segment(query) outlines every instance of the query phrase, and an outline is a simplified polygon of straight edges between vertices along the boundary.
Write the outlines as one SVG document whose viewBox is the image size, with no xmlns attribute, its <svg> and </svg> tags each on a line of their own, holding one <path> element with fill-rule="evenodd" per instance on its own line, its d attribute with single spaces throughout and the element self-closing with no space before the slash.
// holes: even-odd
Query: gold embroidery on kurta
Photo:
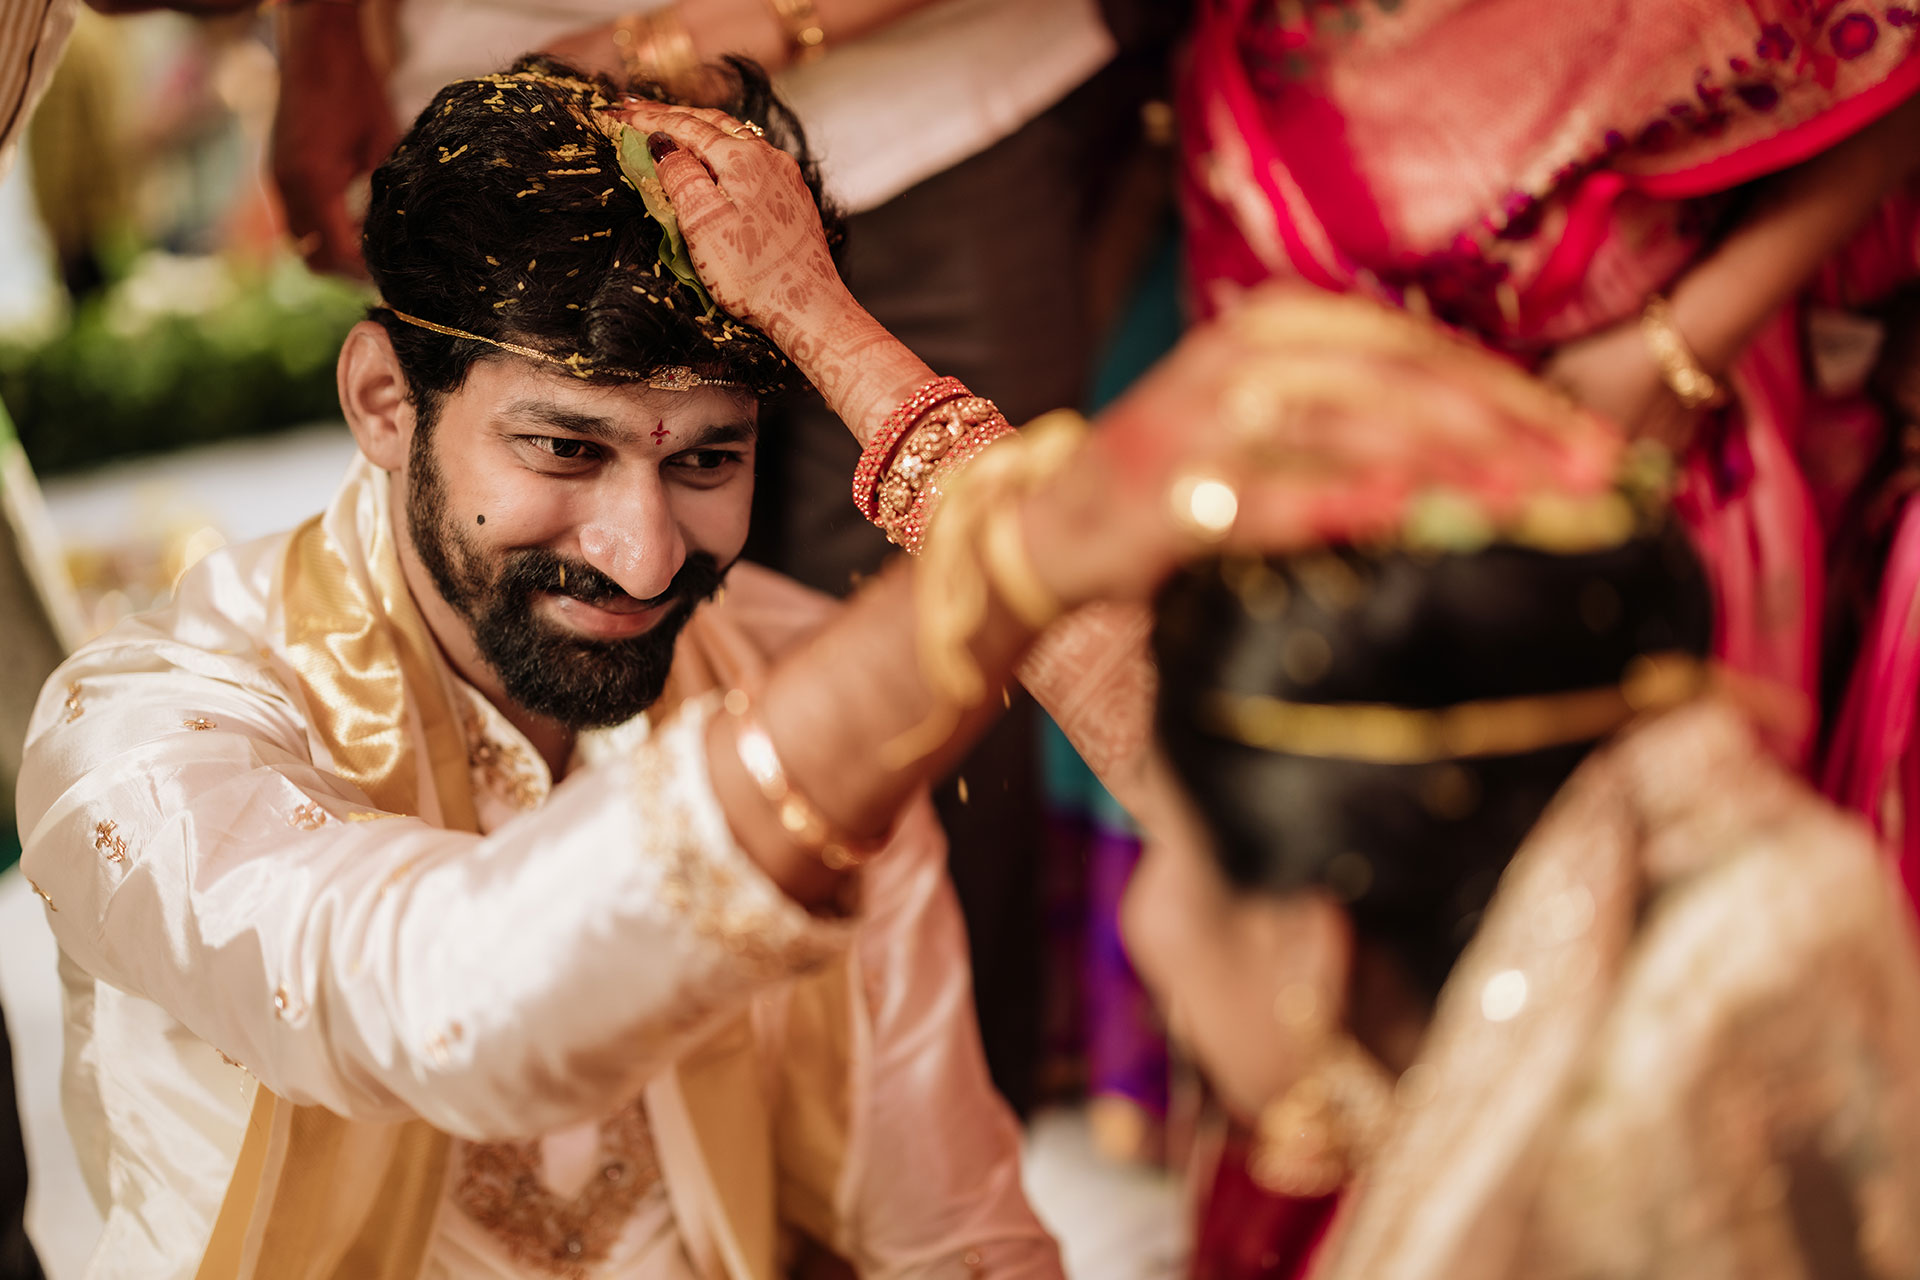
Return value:
<svg viewBox="0 0 1920 1280">
<path fill-rule="evenodd" d="M 475 789 L 498 796 L 520 811 L 536 809 L 545 798 L 548 789 L 528 750 L 518 744 L 500 742 L 491 736 L 478 711 L 468 701 L 463 707 L 470 771 Z"/>
<path fill-rule="evenodd" d="M 315 830 L 324 825 L 328 818 L 327 812 L 316 803 L 308 803 L 295 808 L 288 816 L 287 821 L 290 826 L 306 831 Z"/>
<path fill-rule="evenodd" d="M 641 1101 L 636 1099 L 600 1125 L 598 1168 L 583 1191 L 564 1199 L 540 1183 L 540 1150 L 538 1141 L 470 1144 L 464 1150 L 455 1189 L 456 1201 L 467 1215 L 484 1228 L 515 1261 L 551 1275 L 579 1280 L 607 1254 L 646 1193 L 658 1183 L 660 1176 L 649 1126 Z"/>
<path fill-rule="evenodd" d="M 216 723 L 208 718 L 195 716 L 183 719 L 182 726 L 188 730 L 197 731 L 208 731 L 217 728 Z"/>
<path fill-rule="evenodd" d="M 49 911 L 58 911 L 50 896 L 34 882 L 31 878 L 27 878 L 27 882 L 33 893 L 41 899 Z"/>
<path fill-rule="evenodd" d="M 464 1025 L 455 1019 L 444 1032 L 430 1037 L 427 1043 L 427 1050 L 435 1065 L 444 1067 L 450 1059 L 450 1046 L 459 1043 L 464 1037 Z"/>
<path fill-rule="evenodd" d="M 72 682 L 67 687 L 67 694 L 64 704 L 66 712 L 66 722 L 71 723 L 77 720 L 83 713 L 85 708 L 82 699 L 82 686 L 80 682 Z"/>
<path fill-rule="evenodd" d="M 108 860 L 117 863 L 125 863 L 128 845 L 123 837 L 117 834 L 117 823 L 112 820 L 102 820 L 95 825 L 93 844 L 96 850 L 104 854 Z"/>
<path fill-rule="evenodd" d="M 695 832 L 674 792 L 679 779 L 661 752 L 644 746 L 636 756 L 637 807 L 649 817 L 642 851 L 662 859 L 661 904 L 697 931 L 753 966 L 797 971 L 825 959 L 828 953 L 814 938 L 794 937 L 773 902 L 749 897 L 734 869 L 716 860 Z"/>
</svg>

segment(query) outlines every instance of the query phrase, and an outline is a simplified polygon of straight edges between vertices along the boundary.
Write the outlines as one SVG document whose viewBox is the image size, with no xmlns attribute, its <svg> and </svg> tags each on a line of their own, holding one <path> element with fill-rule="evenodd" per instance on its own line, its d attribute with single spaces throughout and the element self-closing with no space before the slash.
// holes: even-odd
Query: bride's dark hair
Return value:
<svg viewBox="0 0 1920 1280">
<path fill-rule="evenodd" d="M 1248 746 L 1224 733 L 1206 709 L 1217 690 L 1309 704 L 1370 703 L 1420 709 L 1618 685 L 1641 655 L 1681 652 L 1704 657 L 1710 644 L 1711 604 L 1705 579 L 1682 533 L 1670 524 L 1606 551 L 1564 556 L 1501 543 L 1472 554 L 1363 553 L 1345 549 L 1270 561 L 1209 561 L 1182 572 L 1160 596 L 1153 644 L 1160 675 L 1158 729 L 1175 768 L 1210 826 L 1215 852 L 1228 880 L 1242 890 L 1286 892 L 1321 886 L 1347 901 L 1358 935 L 1388 947 L 1426 994 L 1434 996 L 1474 928 L 1502 870 L 1561 785 L 1595 744 L 1589 740 L 1511 755 L 1417 764 L 1382 764 L 1294 755 Z"/>
</svg>

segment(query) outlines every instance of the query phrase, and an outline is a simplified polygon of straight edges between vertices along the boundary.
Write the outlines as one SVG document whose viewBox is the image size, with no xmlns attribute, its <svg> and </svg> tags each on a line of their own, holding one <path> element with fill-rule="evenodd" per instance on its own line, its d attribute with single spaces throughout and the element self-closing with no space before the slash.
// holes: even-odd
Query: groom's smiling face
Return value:
<svg viewBox="0 0 1920 1280">
<path fill-rule="evenodd" d="M 496 672 L 507 695 L 526 710 L 579 729 L 618 723 L 636 715 L 660 697 L 679 632 L 698 603 L 714 594 L 745 542 L 752 494 L 757 401 L 744 391 L 705 385 L 681 392 L 591 384 L 518 358 L 483 359 L 413 432 L 405 477 L 408 535 L 441 596 L 467 624 L 481 658 Z"/>
</svg>

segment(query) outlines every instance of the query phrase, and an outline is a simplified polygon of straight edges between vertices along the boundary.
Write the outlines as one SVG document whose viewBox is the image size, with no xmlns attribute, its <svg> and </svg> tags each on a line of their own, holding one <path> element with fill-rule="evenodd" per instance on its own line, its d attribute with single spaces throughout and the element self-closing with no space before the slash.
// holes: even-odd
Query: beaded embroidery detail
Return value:
<svg viewBox="0 0 1920 1280">
<path fill-rule="evenodd" d="M 112 820 L 103 820 L 95 825 L 93 844 L 96 850 L 104 854 L 108 860 L 117 863 L 124 863 L 127 855 L 127 845 L 124 837 L 117 834 L 117 823 Z"/>
<path fill-rule="evenodd" d="M 471 779 L 476 790 L 500 797 L 517 810 L 524 812 L 537 808 L 545 799 L 549 789 L 542 769 L 535 764 L 527 748 L 518 743 L 499 741 L 490 730 L 470 697 L 462 707 Z"/>
<path fill-rule="evenodd" d="M 661 1180 L 651 1133 L 641 1100 L 636 1099 L 600 1125 L 599 1167 L 585 1188 L 571 1198 L 562 1198 L 544 1185 L 539 1176 L 540 1147 L 538 1141 L 469 1144 L 464 1148 L 455 1190 L 456 1203 L 517 1262 L 568 1280 L 583 1280 L 592 1265 L 605 1257 L 645 1194 Z"/>
</svg>

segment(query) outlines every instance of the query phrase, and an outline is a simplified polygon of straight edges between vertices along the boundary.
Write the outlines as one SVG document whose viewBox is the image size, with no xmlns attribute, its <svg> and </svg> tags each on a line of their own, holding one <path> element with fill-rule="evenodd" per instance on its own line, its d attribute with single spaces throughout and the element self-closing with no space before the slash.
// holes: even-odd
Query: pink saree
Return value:
<svg viewBox="0 0 1920 1280">
<path fill-rule="evenodd" d="M 1228 306 L 1243 287 L 1291 275 L 1332 290 L 1360 290 L 1434 315 L 1525 361 L 1633 314 L 1705 249 L 1740 185 L 1802 161 L 1882 116 L 1920 88 L 1920 5 L 1869 0 L 1595 0 L 1546 6 L 1530 0 L 1203 0 L 1182 100 L 1187 166 L 1181 189 L 1196 307 L 1207 314 Z M 1828 541 L 1881 429 L 1857 387 L 1824 386 L 1803 354 L 1807 307 L 1870 305 L 1920 269 L 1914 201 L 1896 201 L 1795 305 L 1781 311 L 1730 374 L 1738 398 L 1686 462 L 1679 503 L 1716 580 L 1724 662 L 1817 700 Z M 1887 825 L 1898 816 L 1880 801 L 1890 771 L 1912 739 L 1912 714 L 1890 716 L 1886 694 L 1920 687 L 1920 650 L 1894 641 L 1920 591 L 1920 517 L 1903 527 L 1884 615 L 1867 641 L 1874 678 L 1855 688 L 1825 775 L 1833 794 Z M 1813 731 L 1772 744 L 1796 766 L 1813 769 Z"/>
<path fill-rule="evenodd" d="M 1180 188 L 1195 309 L 1206 316 L 1231 307 L 1239 291 L 1274 277 L 1295 277 L 1331 291 L 1361 291 L 1434 316 L 1529 364 L 1559 344 L 1630 317 L 1704 251 L 1733 211 L 1739 186 L 1803 161 L 1878 119 L 1920 89 L 1920 0 L 1199 0 L 1190 67 L 1181 89 L 1184 171 Z M 1920 201 L 1896 199 L 1797 301 L 1774 318 L 1730 373 L 1736 397 L 1685 460 L 1677 502 L 1714 581 L 1722 662 L 1819 703 L 1829 547 L 1887 427 L 1857 385 L 1827 379 L 1808 357 L 1807 320 L 1815 309 L 1869 306 L 1920 272 Z M 1901 820 L 1920 800 L 1916 699 L 1920 699 L 1920 504 L 1909 503 L 1899 522 L 1877 605 L 1835 725 L 1772 736 L 1769 746 L 1867 816 L 1899 851 L 1908 889 L 1920 899 L 1920 823 Z M 1291 1275 L 1301 1263 L 1299 1246 L 1252 1271 L 1228 1263 L 1216 1213 L 1204 1227 L 1197 1275 Z M 1300 1214 L 1323 1218 L 1325 1205 L 1299 1205 Z"/>
</svg>

